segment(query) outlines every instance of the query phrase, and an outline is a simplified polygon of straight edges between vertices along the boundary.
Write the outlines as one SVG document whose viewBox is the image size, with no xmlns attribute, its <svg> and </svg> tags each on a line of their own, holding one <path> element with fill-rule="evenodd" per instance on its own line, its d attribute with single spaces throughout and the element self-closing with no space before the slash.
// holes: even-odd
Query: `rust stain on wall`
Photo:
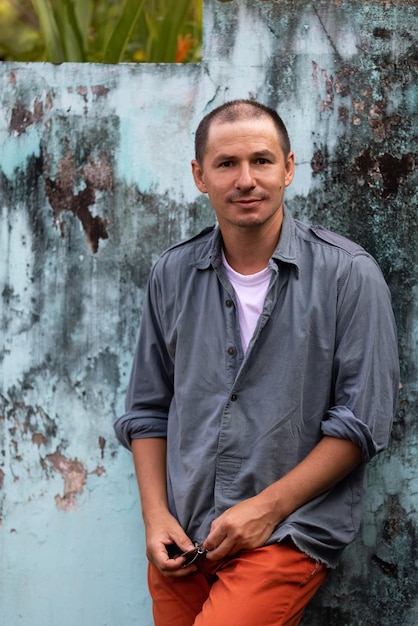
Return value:
<svg viewBox="0 0 418 626">
<path fill-rule="evenodd" d="M 39 449 L 42 445 L 45 445 L 47 441 L 44 435 L 41 433 L 40 433 L 37 432 L 32 435 L 32 443 L 38 446 Z"/>
<path fill-rule="evenodd" d="M 85 85 L 78 85 L 76 88 L 76 93 L 81 96 L 87 104 L 89 92 L 97 98 L 100 97 L 105 97 L 109 93 L 110 89 L 104 85 L 98 84 L 89 87 Z M 73 93 L 73 88 L 68 86 L 67 93 Z M 84 111 L 87 113 L 87 110 Z"/>
<path fill-rule="evenodd" d="M 97 84 L 99 85 L 92 85 L 91 90 L 92 94 L 98 97 L 102 97 L 107 95 L 110 89 L 103 85 Z"/>
<path fill-rule="evenodd" d="M 77 495 L 82 494 L 84 486 L 87 480 L 88 472 L 81 462 L 76 459 L 68 459 L 58 450 L 54 453 L 46 456 L 46 460 L 51 464 L 52 468 L 64 478 L 64 496 L 56 495 L 55 497 L 56 505 L 59 510 L 65 511 L 69 511 L 77 508 Z"/>
<path fill-rule="evenodd" d="M 412 153 L 408 153 L 403 155 L 399 158 L 387 153 L 380 155 L 375 155 L 371 147 L 368 147 L 362 154 L 355 159 L 355 165 L 358 177 L 365 181 L 371 187 L 380 187 L 382 197 L 387 197 L 396 194 L 400 186 L 404 181 L 408 175 L 414 171 L 414 158 Z"/>
<path fill-rule="evenodd" d="M 100 436 L 99 437 L 98 441 L 99 443 L 99 447 L 101 451 L 101 457 L 103 460 L 104 456 L 104 451 L 106 444 L 106 440 L 104 437 Z"/>
<path fill-rule="evenodd" d="M 102 466 L 97 466 L 96 469 L 91 472 L 91 474 L 95 475 L 100 476 L 104 475 L 106 472 L 105 468 Z"/>
<path fill-rule="evenodd" d="M 316 150 L 311 160 L 311 166 L 312 170 L 314 173 L 318 173 L 324 170 L 325 164 L 325 157 L 323 152 L 321 149 L 317 149 L 319 150 Z"/>
<path fill-rule="evenodd" d="M 35 100 L 33 108 L 33 112 L 26 108 L 20 100 L 17 100 L 14 107 L 12 108 L 10 124 L 10 128 L 13 133 L 18 136 L 24 133 L 28 127 L 41 121 L 43 117 L 43 103 L 36 99 Z"/>
<path fill-rule="evenodd" d="M 87 242 L 93 253 L 98 251 L 100 239 L 108 239 L 107 228 L 108 220 L 97 215 L 93 216 L 89 209 L 96 201 L 96 191 L 110 191 L 113 186 L 113 167 L 103 152 L 96 162 L 92 157 L 88 157 L 88 162 L 80 172 L 76 170 L 74 157 L 69 147 L 66 153 L 60 160 L 58 164 L 58 170 L 54 180 L 46 175 L 45 180 L 45 191 L 54 212 L 54 223 L 59 226 L 62 236 L 65 237 L 65 221 L 61 216 L 67 212 L 71 212 L 81 223 L 87 238 Z M 75 194 L 74 189 L 76 183 L 79 178 L 85 183 L 85 187 Z"/>
</svg>

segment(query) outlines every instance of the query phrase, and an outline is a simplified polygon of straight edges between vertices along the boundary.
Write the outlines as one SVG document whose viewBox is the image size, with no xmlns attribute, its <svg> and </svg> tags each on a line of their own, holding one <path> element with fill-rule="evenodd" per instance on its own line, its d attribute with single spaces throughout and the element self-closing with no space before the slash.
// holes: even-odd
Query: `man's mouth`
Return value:
<svg viewBox="0 0 418 626">
<path fill-rule="evenodd" d="M 263 200 L 265 198 L 259 197 L 255 197 L 242 196 L 238 197 L 235 197 L 230 200 L 234 203 L 236 203 L 246 205 L 251 205 L 259 202 Z"/>
</svg>

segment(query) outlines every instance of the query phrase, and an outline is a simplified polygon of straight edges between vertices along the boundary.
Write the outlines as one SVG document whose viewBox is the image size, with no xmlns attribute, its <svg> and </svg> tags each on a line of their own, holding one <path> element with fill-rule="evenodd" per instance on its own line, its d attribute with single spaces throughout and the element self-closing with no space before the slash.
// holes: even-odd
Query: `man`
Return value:
<svg viewBox="0 0 418 626">
<path fill-rule="evenodd" d="M 145 525 L 150 589 L 156 626 L 289 626 L 299 624 L 304 609 L 359 528 L 367 462 L 387 445 L 399 386 L 396 334 L 388 289 L 374 260 L 359 246 L 331 232 L 296 221 L 283 206 L 284 190 L 293 180 L 295 161 L 285 126 L 276 112 L 258 103 L 246 100 L 229 102 L 209 113 L 198 126 L 192 172 L 197 188 L 210 198 L 219 225 L 165 251 L 151 272 L 124 415 L 114 424 L 119 440 L 133 452 Z"/>
</svg>

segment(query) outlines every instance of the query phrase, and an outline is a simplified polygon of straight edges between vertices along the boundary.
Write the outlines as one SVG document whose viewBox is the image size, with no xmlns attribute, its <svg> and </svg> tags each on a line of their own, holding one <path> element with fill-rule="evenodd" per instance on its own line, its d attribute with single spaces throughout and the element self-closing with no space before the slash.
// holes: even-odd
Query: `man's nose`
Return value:
<svg viewBox="0 0 418 626">
<path fill-rule="evenodd" d="M 250 164 L 242 164 L 238 170 L 238 175 L 236 181 L 236 187 L 239 189 L 248 189 L 255 188 L 256 184 Z"/>
</svg>

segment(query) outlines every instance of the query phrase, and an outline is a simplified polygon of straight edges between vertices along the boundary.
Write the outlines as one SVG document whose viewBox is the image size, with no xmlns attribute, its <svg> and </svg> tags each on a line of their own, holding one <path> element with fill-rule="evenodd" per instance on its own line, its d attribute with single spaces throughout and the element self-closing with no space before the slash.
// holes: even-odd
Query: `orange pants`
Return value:
<svg viewBox="0 0 418 626">
<path fill-rule="evenodd" d="M 239 553 L 234 557 L 215 562 L 202 557 L 198 562 L 199 570 L 187 577 L 179 579 L 164 576 L 154 565 L 149 565 L 148 583 L 153 602 L 154 626 L 297 626 L 308 603 L 327 577 L 327 568 L 300 551 L 289 541 Z"/>
</svg>

